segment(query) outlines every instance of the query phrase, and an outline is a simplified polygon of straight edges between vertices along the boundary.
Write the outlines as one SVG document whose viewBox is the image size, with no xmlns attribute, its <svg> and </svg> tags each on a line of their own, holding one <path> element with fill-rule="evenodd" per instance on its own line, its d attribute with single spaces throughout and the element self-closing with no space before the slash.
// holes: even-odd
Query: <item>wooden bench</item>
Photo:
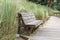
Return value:
<svg viewBox="0 0 60 40">
<path fill-rule="evenodd" d="M 43 24 L 43 21 L 41 20 L 36 20 L 36 18 L 34 14 L 32 13 L 20 12 L 22 13 L 18 13 L 19 17 L 19 20 L 20 24 L 19 24 L 22 28 L 22 26 L 26 28 L 24 29 L 26 29 L 30 32 L 27 33 L 30 34 L 35 30 L 42 24 Z"/>
</svg>

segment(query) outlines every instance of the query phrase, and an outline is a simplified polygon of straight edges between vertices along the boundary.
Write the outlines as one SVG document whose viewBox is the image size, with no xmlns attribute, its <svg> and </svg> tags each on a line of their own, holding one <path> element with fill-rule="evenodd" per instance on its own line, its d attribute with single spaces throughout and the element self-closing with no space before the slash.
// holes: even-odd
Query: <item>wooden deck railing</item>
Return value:
<svg viewBox="0 0 60 40">
<path fill-rule="evenodd" d="M 60 12 L 56 12 L 58 13 L 54 13 L 53 16 L 60 17 Z"/>
</svg>

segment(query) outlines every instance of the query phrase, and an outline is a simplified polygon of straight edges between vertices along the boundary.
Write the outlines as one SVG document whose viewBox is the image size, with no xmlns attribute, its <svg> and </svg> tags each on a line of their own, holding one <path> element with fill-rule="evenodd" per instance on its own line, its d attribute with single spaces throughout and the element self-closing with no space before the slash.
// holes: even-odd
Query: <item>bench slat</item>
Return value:
<svg viewBox="0 0 60 40">
<path fill-rule="evenodd" d="M 42 21 L 38 20 L 36 20 L 36 18 L 34 14 L 35 13 L 28 13 L 22 12 L 24 13 L 21 13 L 22 18 L 25 24 L 29 24 L 27 23 L 32 24 L 33 24 L 37 26 L 41 24 L 42 23 L 44 23 Z"/>
<path fill-rule="evenodd" d="M 36 19 L 34 14 L 32 13 L 21 13 L 23 19 L 25 23 L 28 23 L 35 20 Z"/>
</svg>

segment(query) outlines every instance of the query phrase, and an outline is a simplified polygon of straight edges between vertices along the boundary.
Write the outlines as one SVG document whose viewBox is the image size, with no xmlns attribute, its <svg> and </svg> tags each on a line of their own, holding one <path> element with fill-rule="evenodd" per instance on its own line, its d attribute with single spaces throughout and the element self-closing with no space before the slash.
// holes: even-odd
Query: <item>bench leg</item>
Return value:
<svg viewBox="0 0 60 40">
<path fill-rule="evenodd" d="M 31 27 L 28 27 L 28 34 L 30 35 L 33 31 L 34 27 L 33 26 L 29 26 Z"/>
</svg>

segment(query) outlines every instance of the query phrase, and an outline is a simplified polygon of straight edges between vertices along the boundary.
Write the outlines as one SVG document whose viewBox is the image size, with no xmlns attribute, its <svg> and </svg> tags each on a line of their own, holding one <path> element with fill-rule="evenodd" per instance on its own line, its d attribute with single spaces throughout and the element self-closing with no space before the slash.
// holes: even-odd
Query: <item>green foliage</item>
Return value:
<svg viewBox="0 0 60 40">
<path fill-rule="evenodd" d="M 60 11 L 60 3 L 55 2 L 53 8 Z"/>
<path fill-rule="evenodd" d="M 17 28 L 16 15 L 16 11 L 14 10 L 16 10 L 14 1 L 10 0 L 0 0 L 0 40 L 11 40 L 16 39 L 16 36 L 15 36 L 17 32 Z"/>
<path fill-rule="evenodd" d="M 27 0 L 38 4 L 47 5 L 47 0 Z"/>
<path fill-rule="evenodd" d="M 30 2 L 29 2 L 25 0 L 18 0 L 17 5 L 17 12 L 19 12 L 24 10 L 28 12 L 32 12 L 35 13 L 35 14 L 38 20 L 39 19 L 43 19 L 43 16 L 45 16 L 45 14 L 49 14 L 53 12 L 53 9 L 49 8 L 50 7 L 39 5 L 41 4 L 37 4 Z M 24 1 L 24 2 L 23 3 L 23 1 Z"/>
<path fill-rule="evenodd" d="M 60 0 L 53 0 L 53 3 L 51 3 L 52 7 L 50 7 L 60 11 Z M 48 5 L 47 1 L 49 0 L 27 0 L 37 4 L 46 5 L 44 6 Z"/>
</svg>

